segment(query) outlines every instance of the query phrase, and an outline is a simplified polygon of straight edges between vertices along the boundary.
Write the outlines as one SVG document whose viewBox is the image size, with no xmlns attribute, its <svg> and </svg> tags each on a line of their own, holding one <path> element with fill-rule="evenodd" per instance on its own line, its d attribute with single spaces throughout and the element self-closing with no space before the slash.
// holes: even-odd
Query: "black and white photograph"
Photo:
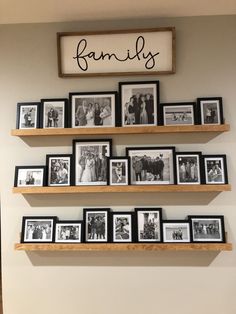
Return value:
<svg viewBox="0 0 236 314">
<path fill-rule="evenodd" d="M 160 208 L 135 208 L 136 221 L 137 229 L 137 241 L 140 242 L 161 242 L 162 240 L 162 230 L 161 232 L 162 227 L 161 223 L 162 219 L 162 209 Z"/>
<path fill-rule="evenodd" d="M 153 125 L 153 126 L 158 124 L 158 119 L 159 111 L 158 113 L 159 105 L 159 81 L 147 81 L 145 82 L 121 82 L 119 83 L 121 115 L 122 118 L 121 125 L 125 127 L 132 126 L 138 126 Z"/>
<path fill-rule="evenodd" d="M 34 102 L 36 103 L 33 102 L 29 103 L 18 103 L 17 106 L 17 117 L 16 128 L 19 129 L 34 129 L 39 127 L 40 111 L 40 103 Z"/>
<path fill-rule="evenodd" d="M 162 114 L 163 116 L 163 125 L 169 126 L 184 125 L 192 125 L 196 124 L 197 119 L 196 118 L 196 103 L 165 103 L 167 104 L 162 104 L 160 105 Z"/>
<path fill-rule="evenodd" d="M 126 147 L 126 155 L 130 157 L 130 164 L 131 184 L 136 185 L 145 185 L 168 184 L 175 184 L 174 171 L 174 157 L 175 147 Z"/>
<path fill-rule="evenodd" d="M 176 168 L 177 180 L 177 184 L 201 184 L 202 177 L 201 172 L 201 153 L 199 152 L 183 152 L 179 153 L 180 152 L 176 153 Z"/>
<path fill-rule="evenodd" d="M 129 171 L 130 161 L 129 157 L 110 157 L 108 160 L 108 166 L 109 180 L 109 184 L 112 185 L 128 185 L 130 184 L 130 180 Z"/>
<path fill-rule="evenodd" d="M 162 228 L 163 226 L 163 242 L 172 243 L 186 243 L 191 241 L 190 234 L 190 225 L 188 221 L 180 220 L 165 220 L 167 221 L 163 221 Z"/>
<path fill-rule="evenodd" d="M 67 112 L 68 108 L 68 100 L 66 99 L 42 99 L 41 102 L 42 109 L 41 112 L 41 127 L 44 128 L 63 128 L 67 127 L 67 122 L 68 116 Z"/>
<path fill-rule="evenodd" d="M 224 220 L 224 216 L 218 215 L 220 216 L 188 216 L 190 222 L 191 230 L 192 242 L 225 242 L 225 235 Z"/>
<path fill-rule="evenodd" d="M 54 233 L 55 225 L 57 218 L 58 217 L 52 216 L 24 216 L 22 220 L 22 225 L 21 242 L 24 243 L 38 243 L 42 242 L 40 243 L 54 242 Z"/>
<path fill-rule="evenodd" d="M 17 187 L 37 187 L 44 186 L 46 182 L 45 183 L 46 173 L 46 167 L 44 166 L 16 166 L 15 169 L 15 175 L 14 186 Z"/>
<path fill-rule="evenodd" d="M 205 183 L 208 184 L 228 184 L 227 164 L 226 161 L 226 155 L 203 155 L 203 159 L 205 172 Z"/>
<path fill-rule="evenodd" d="M 129 212 L 114 212 L 110 215 L 112 215 L 112 242 L 133 242 L 133 213 Z"/>
<path fill-rule="evenodd" d="M 81 243 L 82 241 L 82 228 L 83 222 L 81 221 L 60 221 L 56 223 L 55 230 L 55 242 L 60 243 Z"/>
<path fill-rule="evenodd" d="M 112 147 L 112 139 L 107 139 L 105 140 L 73 140 L 73 148 L 75 164 L 75 185 L 107 185 L 108 181 L 108 168 L 107 170 L 108 159 L 111 155 Z"/>
<path fill-rule="evenodd" d="M 94 92 L 92 93 L 70 93 L 69 96 L 70 100 L 71 120 L 71 128 L 92 127 L 116 127 L 116 112 L 117 92 Z"/>
<path fill-rule="evenodd" d="M 72 182 L 71 181 L 72 174 L 71 167 L 72 155 L 67 155 L 61 154 L 63 155 L 46 155 L 46 163 L 48 171 L 48 186 L 70 186 Z"/>
<path fill-rule="evenodd" d="M 224 124 L 223 111 L 222 97 L 218 97 L 214 98 L 210 97 L 212 98 L 199 98 L 197 99 L 201 114 L 201 124 L 206 125 L 215 125 Z"/>
<path fill-rule="evenodd" d="M 87 209 L 89 208 L 84 208 L 83 213 L 85 228 L 85 242 L 109 242 L 108 226 L 110 209 L 108 208 L 95 208 Z"/>
</svg>

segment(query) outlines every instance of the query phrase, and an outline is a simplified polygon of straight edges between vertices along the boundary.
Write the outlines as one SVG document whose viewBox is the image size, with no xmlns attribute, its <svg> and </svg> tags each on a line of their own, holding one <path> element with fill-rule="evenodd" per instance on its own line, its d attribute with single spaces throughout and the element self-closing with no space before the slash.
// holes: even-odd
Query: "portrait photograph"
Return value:
<svg viewBox="0 0 236 314">
<path fill-rule="evenodd" d="M 41 112 L 41 127 L 44 128 L 63 128 L 67 127 L 67 120 L 68 116 L 67 112 L 68 108 L 68 100 L 66 99 L 42 99 L 41 102 L 42 109 Z"/>
<path fill-rule="evenodd" d="M 130 157 L 130 168 L 131 184 L 136 185 L 145 185 L 168 184 L 175 184 L 174 173 L 174 157 L 175 147 L 127 147 L 126 150 L 126 155 Z"/>
<path fill-rule="evenodd" d="M 71 179 L 72 175 L 71 167 L 72 165 L 72 155 L 67 155 L 61 154 L 63 155 L 46 155 L 46 163 L 48 171 L 48 186 L 68 186 L 72 185 Z"/>
<path fill-rule="evenodd" d="M 163 242 L 172 243 L 184 243 L 189 242 L 191 241 L 190 234 L 190 225 L 188 221 L 180 220 L 169 220 L 171 221 L 165 220 L 167 221 L 163 221 L 162 228 L 163 226 Z"/>
<path fill-rule="evenodd" d="M 32 129 L 39 128 L 40 110 L 40 103 L 36 103 L 31 102 L 33 103 L 18 103 L 17 106 L 17 119 L 16 128 L 19 129 Z"/>
<path fill-rule="evenodd" d="M 177 180 L 177 184 L 201 184 L 202 177 L 201 174 L 201 153 L 199 152 L 185 152 L 179 153 L 180 152 L 176 153 L 176 168 Z"/>
<path fill-rule="evenodd" d="M 58 217 L 52 216 L 24 216 L 22 220 L 22 225 L 21 242 L 24 243 L 29 242 L 27 243 L 32 243 L 36 242 L 37 243 L 42 242 L 40 243 L 54 242 L 54 233 L 55 225 L 57 218 Z"/>
<path fill-rule="evenodd" d="M 129 168 L 130 162 L 129 157 L 110 157 L 108 160 L 108 164 L 109 184 L 112 185 L 129 185 L 130 183 Z"/>
<path fill-rule="evenodd" d="M 226 155 L 203 155 L 203 159 L 205 174 L 205 183 L 208 184 L 228 184 L 227 164 L 226 161 Z"/>
<path fill-rule="evenodd" d="M 85 208 L 83 209 L 83 213 L 85 228 L 85 242 L 109 242 L 108 226 L 110 209 L 108 208 L 96 208 L 98 209 L 93 208 L 89 209 Z"/>
<path fill-rule="evenodd" d="M 108 173 L 107 168 L 108 159 L 111 155 L 112 147 L 112 140 L 108 139 L 104 140 L 73 140 L 73 150 L 75 166 L 75 185 L 107 185 L 108 181 Z"/>
<path fill-rule="evenodd" d="M 112 214 L 111 212 L 112 222 L 112 242 L 133 242 L 133 213 L 129 212 L 113 212 Z"/>
<path fill-rule="evenodd" d="M 221 97 L 217 97 L 215 98 L 199 98 L 197 99 L 198 105 L 200 109 L 201 115 L 201 124 L 206 125 L 217 125 L 222 124 L 224 123 L 223 112 L 223 108 L 222 99 Z"/>
<path fill-rule="evenodd" d="M 163 114 L 163 125 L 169 126 L 174 125 L 172 126 L 181 125 L 192 125 L 196 124 L 196 103 L 168 103 L 166 104 L 162 104 L 160 105 L 162 116 Z"/>
<path fill-rule="evenodd" d="M 161 242 L 162 240 L 162 227 L 161 223 L 162 219 L 162 209 L 160 208 L 135 208 L 135 212 L 137 229 L 137 241 L 140 242 Z"/>
<path fill-rule="evenodd" d="M 82 221 L 60 221 L 56 223 L 55 230 L 55 242 L 60 243 L 81 243 L 82 241 Z"/>
<path fill-rule="evenodd" d="M 95 93 L 70 93 L 69 96 L 70 100 L 71 120 L 71 128 L 90 127 L 116 127 L 116 112 L 117 92 L 97 92 Z"/>
<path fill-rule="evenodd" d="M 119 82 L 120 100 L 121 120 L 121 126 L 127 127 L 130 126 L 153 126 L 158 124 L 158 119 L 159 111 L 158 113 L 159 105 L 159 81 L 148 81 L 144 82 Z"/>
<path fill-rule="evenodd" d="M 35 187 L 44 186 L 46 182 L 45 183 L 46 173 L 46 167 L 44 166 L 16 166 L 15 169 L 15 177 L 14 186 L 17 187 Z"/>
<path fill-rule="evenodd" d="M 188 216 L 190 222 L 191 230 L 192 241 L 195 242 L 225 242 L 225 235 L 224 220 L 224 216 L 218 215 L 220 216 Z"/>
</svg>

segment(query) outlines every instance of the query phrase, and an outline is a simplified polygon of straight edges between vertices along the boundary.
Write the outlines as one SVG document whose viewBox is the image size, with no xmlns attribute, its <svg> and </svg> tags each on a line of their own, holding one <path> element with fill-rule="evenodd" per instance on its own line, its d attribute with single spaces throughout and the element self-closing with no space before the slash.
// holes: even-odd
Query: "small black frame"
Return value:
<svg viewBox="0 0 236 314">
<path fill-rule="evenodd" d="M 59 220 L 61 221 L 57 221 L 55 227 L 55 243 L 83 243 L 84 231 L 84 224 L 82 220 Z M 71 239 L 71 231 L 70 229 L 68 235 L 66 233 L 68 231 L 65 231 L 65 236 L 66 238 L 64 239 L 58 239 L 58 231 L 59 233 L 58 226 L 63 225 L 65 226 L 63 227 L 72 227 L 79 226 L 79 235 L 77 235 L 79 237 L 75 239 Z M 76 237 L 76 236 L 75 234 L 74 237 Z M 75 230 L 72 231 L 75 232 Z M 69 238 L 67 238 L 68 236 Z"/>
<path fill-rule="evenodd" d="M 47 154 L 46 156 L 47 176 L 47 185 L 50 186 L 69 186 L 73 185 L 74 181 L 73 160 L 73 158 L 71 154 Z M 64 158 L 64 164 L 67 160 L 68 162 L 68 169 L 65 164 L 63 169 L 59 169 L 62 165 L 63 167 L 62 162 Z M 51 164 L 53 160 L 57 163 L 58 163 L 58 165 L 56 164 L 54 165 L 54 169 L 52 169 L 52 164 Z M 51 182 L 53 179 L 54 183 Z"/>
<path fill-rule="evenodd" d="M 108 184 L 111 185 L 115 186 L 126 185 L 130 185 L 130 158 L 126 156 L 120 156 L 116 157 L 109 157 L 108 160 Z M 114 162 L 121 163 L 123 162 L 124 166 L 124 168 L 122 164 L 117 170 L 116 168 L 115 171 L 112 167 L 112 163 Z M 114 182 L 113 178 L 115 174 L 117 177 L 117 182 Z"/>
<path fill-rule="evenodd" d="M 135 242 L 135 232 L 136 228 L 135 227 L 134 212 L 126 211 L 114 211 L 116 212 L 111 212 L 110 217 L 110 228 L 111 234 L 110 236 L 111 242 L 118 243 L 130 243 Z M 116 223 L 119 218 L 120 223 L 118 226 Z M 124 222 L 124 221 L 126 220 L 126 226 Z"/>
<path fill-rule="evenodd" d="M 46 166 L 41 166 L 43 165 L 37 166 L 16 166 L 15 168 L 14 187 L 23 187 L 46 186 Z M 26 170 L 29 170 L 29 172 L 32 172 L 34 169 L 38 171 L 41 170 L 42 172 L 42 179 L 41 177 L 42 184 L 34 184 L 35 180 L 35 177 L 32 177 L 32 174 L 26 172 L 25 183 L 21 184 L 20 185 L 18 180 L 20 180 L 19 176 L 20 176 L 19 172 L 23 172 L 24 168 Z M 28 177 L 28 179 L 26 178 Z M 23 176 L 23 173 L 22 174 Z M 27 182 L 26 180 L 27 179 Z"/>
<path fill-rule="evenodd" d="M 216 155 L 202 155 L 202 157 L 204 168 L 204 183 L 207 184 L 228 184 L 227 160 L 227 159 L 225 154 L 218 154 Z"/>
<path fill-rule="evenodd" d="M 40 127 L 42 128 L 67 128 L 68 126 L 68 99 L 64 98 L 53 98 L 51 99 L 41 99 L 41 106 Z"/>
<path fill-rule="evenodd" d="M 41 103 L 39 102 L 22 102 L 17 104 L 17 111 L 16 128 L 19 129 L 35 129 L 40 127 L 40 117 Z M 32 111 L 34 108 L 34 114 L 32 117 Z M 26 111 L 28 112 L 22 112 L 27 109 L 29 106 L 29 109 Z M 24 119 L 24 123 L 23 121 Z"/>
<path fill-rule="evenodd" d="M 205 97 L 203 98 L 197 98 L 198 109 L 200 113 L 200 115 L 199 120 L 201 124 L 206 125 L 215 125 L 224 124 L 223 108 L 223 104 L 222 97 Z"/>
<path fill-rule="evenodd" d="M 166 243 L 190 243 L 191 241 L 191 239 L 190 224 L 188 220 L 163 220 L 162 222 L 163 238 L 163 242 Z M 180 228 L 180 226 L 184 224 L 187 225 L 187 230 L 186 239 L 181 239 L 183 236 L 182 230 L 178 230 L 173 232 L 172 237 L 173 239 L 168 240 L 166 234 L 166 225 L 168 224 L 177 225 L 176 228 Z"/>
</svg>

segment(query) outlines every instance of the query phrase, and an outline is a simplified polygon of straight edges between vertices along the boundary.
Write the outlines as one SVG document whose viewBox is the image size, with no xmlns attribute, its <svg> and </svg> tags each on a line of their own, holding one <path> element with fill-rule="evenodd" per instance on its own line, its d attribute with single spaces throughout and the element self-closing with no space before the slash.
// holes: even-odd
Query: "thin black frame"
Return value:
<svg viewBox="0 0 236 314">
<path fill-rule="evenodd" d="M 107 142 L 108 145 L 109 143 L 109 156 L 106 157 L 111 157 L 112 155 L 112 139 L 87 139 L 89 140 L 84 139 L 80 140 L 81 139 L 74 139 L 73 142 L 73 158 L 74 184 L 76 186 L 102 186 L 107 185 L 107 181 L 106 179 L 106 183 L 102 184 L 77 184 L 76 179 L 77 175 L 76 168 L 76 143 L 92 143 Z M 108 169 L 107 171 L 107 179 L 108 177 Z"/>
<path fill-rule="evenodd" d="M 83 208 L 83 212 L 84 230 L 84 242 L 87 243 L 109 243 L 110 241 L 110 217 L 111 209 L 109 208 Z M 98 213 L 100 212 L 106 212 L 107 214 L 107 219 L 106 224 L 107 228 L 106 233 L 106 241 L 101 241 L 101 239 L 98 240 L 98 241 L 95 239 L 87 239 L 87 213 Z"/>
<path fill-rule="evenodd" d="M 40 123 L 40 127 L 44 129 L 54 129 L 67 128 L 68 126 L 68 99 L 66 98 L 52 98 L 50 99 L 41 99 L 41 108 Z M 44 105 L 45 102 L 64 102 L 64 126 L 59 128 L 60 127 L 48 127 L 44 126 L 44 114 L 45 110 Z"/>
<path fill-rule="evenodd" d="M 130 157 L 128 156 L 118 156 L 116 157 L 109 157 L 108 160 L 107 173 L 108 185 L 115 186 L 126 186 L 131 184 L 130 175 Z M 112 179 L 110 174 L 111 164 L 113 160 L 115 162 L 117 160 L 126 160 L 127 162 L 127 184 L 114 184 L 112 183 Z"/>
<path fill-rule="evenodd" d="M 223 106 L 223 102 L 222 97 L 205 97 L 201 98 L 197 98 L 197 101 L 199 113 L 199 120 L 200 124 L 205 125 L 217 125 L 224 124 Z M 219 103 L 219 123 L 204 123 L 204 119 L 202 119 L 202 113 L 203 115 L 201 103 L 203 101 L 218 101 Z"/>
<path fill-rule="evenodd" d="M 204 183 L 204 168 L 202 162 L 202 153 L 198 151 L 199 152 L 192 151 L 194 152 L 187 151 L 189 152 L 176 152 L 175 155 L 175 161 L 176 167 L 175 165 L 176 173 L 176 184 L 179 185 L 199 185 Z M 198 156 L 199 164 L 199 182 L 195 183 L 193 182 L 189 182 L 183 183 L 179 182 L 178 165 L 178 157 L 180 156 L 185 156 L 183 157 L 192 156 Z"/>
<path fill-rule="evenodd" d="M 29 129 L 33 129 L 40 128 L 40 119 L 41 103 L 39 102 L 20 102 L 22 103 L 17 103 L 17 111 L 16 128 L 18 129 L 22 129 L 26 130 Z M 27 107 L 28 106 L 30 107 L 35 106 L 37 107 L 36 122 L 36 123 L 35 127 L 27 128 L 21 128 L 20 126 L 21 116 L 20 118 L 21 107 L 23 107 L 23 106 Z"/>
<path fill-rule="evenodd" d="M 54 236 L 55 243 L 83 243 L 84 231 L 84 222 L 81 220 L 58 220 L 55 224 L 55 238 Z M 60 225 L 67 224 L 73 225 L 74 224 L 80 225 L 80 241 L 66 240 L 58 241 L 57 238 L 57 225 L 58 225 L 62 224 Z"/>
<path fill-rule="evenodd" d="M 46 182 L 47 168 L 46 166 L 41 166 L 43 165 L 37 166 L 38 165 L 34 166 L 15 166 L 15 170 L 14 183 L 14 187 L 34 187 L 33 185 L 24 185 L 26 186 L 17 185 L 18 179 L 19 170 L 24 169 L 42 169 L 43 171 L 43 180 L 42 185 L 39 185 L 42 186 L 46 186 Z M 40 187 L 39 186 L 38 184 L 36 187 Z"/>
<path fill-rule="evenodd" d="M 73 92 L 69 93 L 69 98 L 68 117 L 69 117 L 68 122 L 68 127 L 73 128 L 91 128 L 110 127 L 114 127 L 119 126 L 120 120 L 119 114 L 118 97 L 118 92 L 116 91 L 106 91 L 102 92 L 101 91 L 97 92 Z M 89 126 L 91 125 L 85 126 L 75 126 L 74 119 L 73 110 L 74 110 L 72 101 L 74 96 L 90 96 L 88 95 L 94 96 L 105 95 L 110 96 L 108 95 L 114 96 L 114 125 L 107 125 Z"/>
<path fill-rule="evenodd" d="M 161 103 L 160 106 L 160 125 L 171 126 L 176 126 L 193 125 L 197 125 L 199 124 L 199 120 L 198 107 L 196 102 L 178 102 L 174 103 Z M 191 124 L 176 124 L 168 125 L 170 124 L 165 124 L 164 111 L 165 107 L 182 107 L 185 106 L 190 106 L 192 107 L 193 117 L 193 123 Z"/>
<path fill-rule="evenodd" d="M 213 155 L 202 155 L 202 161 L 204 169 L 204 183 L 209 185 L 218 184 L 228 184 L 228 180 L 227 163 L 227 158 L 225 154 L 217 154 Z M 211 183 L 207 182 L 207 171 L 205 161 L 207 159 L 214 159 L 214 158 L 218 159 L 222 159 L 223 160 L 224 178 L 224 182 L 215 182 Z"/>
<path fill-rule="evenodd" d="M 191 242 L 196 243 L 224 243 L 226 242 L 225 231 L 224 216 L 222 215 L 188 215 L 188 219 L 190 223 L 190 230 L 191 238 Z M 204 241 L 194 240 L 193 233 L 192 219 L 203 219 L 201 220 L 208 219 L 213 219 L 211 220 L 217 219 L 215 220 L 219 219 L 221 222 L 221 226 L 222 240 L 220 240 L 214 241 L 206 239 L 206 241 Z"/>
<path fill-rule="evenodd" d="M 175 148 L 174 146 L 156 147 L 145 147 L 141 146 L 143 147 L 126 147 L 126 156 L 129 156 L 130 158 L 130 177 L 131 185 L 171 185 L 176 184 L 176 177 L 175 172 L 176 174 L 175 152 Z M 129 155 L 129 151 L 136 151 L 134 150 L 139 150 L 137 151 L 143 150 L 144 152 L 150 150 L 171 150 L 172 152 L 172 161 L 173 171 L 172 175 L 173 179 L 173 183 L 163 183 L 160 181 L 155 182 L 155 183 L 137 184 L 132 183 L 132 159 Z M 148 181 L 150 182 L 154 182 L 155 181 Z M 171 174 L 170 172 L 170 176 L 171 178 Z M 161 183 L 156 183 L 158 182 L 160 182 Z"/>
<path fill-rule="evenodd" d="M 162 221 L 162 208 L 158 207 L 137 207 L 139 208 L 134 208 L 135 219 L 136 235 L 136 242 L 141 243 L 162 243 L 163 241 Z M 143 240 L 145 239 L 139 240 L 139 222 L 138 213 L 142 211 L 143 212 L 158 212 L 159 214 L 159 232 L 160 240 Z"/>
<path fill-rule="evenodd" d="M 58 217 L 56 216 L 23 216 L 22 219 L 21 240 L 21 243 L 54 243 L 55 237 L 55 226 L 58 219 Z M 51 229 L 52 236 L 52 240 L 48 241 L 25 241 L 25 234 L 26 220 L 52 220 L 53 222 L 52 231 Z"/>
<path fill-rule="evenodd" d="M 119 82 L 119 111 L 120 123 L 119 125 L 123 127 L 128 127 L 147 126 L 155 126 L 160 124 L 160 103 L 159 80 L 155 81 L 139 81 L 123 82 Z M 154 123 L 152 124 L 135 124 L 125 125 L 123 122 L 124 119 L 123 114 L 123 106 L 126 105 L 122 103 L 122 87 L 125 85 L 151 85 L 149 84 L 154 84 L 156 88 L 156 105 L 154 102 L 154 113 L 156 107 L 156 115 L 154 115 Z"/>
<path fill-rule="evenodd" d="M 57 187 L 64 186 L 70 186 L 74 185 L 74 178 L 73 161 L 73 155 L 71 154 L 47 154 L 46 157 L 46 161 L 47 173 L 46 178 L 47 176 L 47 186 L 53 186 Z M 50 158 L 60 159 L 61 158 L 70 158 L 70 169 L 68 178 L 69 184 L 50 184 L 50 177 L 49 179 L 50 171 Z"/>
<path fill-rule="evenodd" d="M 135 239 L 135 229 L 136 231 L 135 225 L 134 212 L 128 211 L 115 211 L 110 213 L 110 238 L 111 242 L 116 243 L 131 243 L 136 242 Z M 117 214 L 117 216 L 122 216 L 122 215 L 126 216 L 130 216 L 131 226 L 131 235 L 130 233 L 131 238 L 129 241 L 121 240 L 115 241 L 114 238 L 114 231 L 115 233 L 114 226 L 114 218 Z"/>
<path fill-rule="evenodd" d="M 171 244 L 178 243 L 191 243 L 191 239 L 190 222 L 187 220 L 163 220 L 162 223 L 163 240 L 163 243 L 173 243 Z M 188 229 L 189 241 L 176 241 L 178 240 L 174 241 L 175 240 L 171 241 L 166 241 L 165 238 L 164 233 L 165 235 L 165 230 L 164 225 L 169 223 L 172 224 L 186 224 L 188 225 Z"/>
</svg>

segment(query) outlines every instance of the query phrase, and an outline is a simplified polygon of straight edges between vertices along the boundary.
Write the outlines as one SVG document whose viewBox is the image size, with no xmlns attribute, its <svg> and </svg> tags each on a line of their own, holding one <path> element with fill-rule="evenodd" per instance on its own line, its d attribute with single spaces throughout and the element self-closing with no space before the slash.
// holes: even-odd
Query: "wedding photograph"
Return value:
<svg viewBox="0 0 236 314">
<path fill-rule="evenodd" d="M 176 168 L 177 180 L 177 184 L 201 184 L 201 153 L 199 152 L 185 152 L 181 153 L 180 152 L 176 153 Z"/>
<path fill-rule="evenodd" d="M 163 221 L 163 242 L 172 243 L 183 243 L 190 242 L 190 226 L 188 221 L 182 220 L 165 220 L 167 221 Z"/>
<path fill-rule="evenodd" d="M 44 166 L 16 166 L 15 169 L 15 175 L 14 186 L 17 187 L 32 187 L 43 186 L 45 185 L 46 167 Z"/>
<path fill-rule="evenodd" d="M 201 114 L 201 124 L 206 125 L 217 125 L 222 124 L 224 123 L 223 112 L 223 108 L 222 97 L 218 97 L 214 98 L 199 98 L 197 99 Z"/>
<path fill-rule="evenodd" d="M 48 171 L 48 186 L 70 186 L 71 184 L 71 174 L 72 176 L 71 165 L 72 155 L 67 155 L 61 154 L 63 155 L 46 155 L 46 163 Z"/>
<path fill-rule="evenodd" d="M 109 183 L 111 185 L 128 185 L 130 184 L 129 169 L 130 162 L 129 157 L 109 157 L 108 162 Z"/>
<path fill-rule="evenodd" d="M 60 243 L 81 243 L 82 241 L 82 221 L 60 221 L 56 223 L 55 232 L 55 242 Z"/>
<path fill-rule="evenodd" d="M 96 208 L 87 209 L 89 208 L 85 208 L 83 209 L 83 213 L 85 228 L 85 242 L 108 242 L 108 218 L 110 210 L 109 208 L 100 208 L 94 209 Z"/>
<path fill-rule="evenodd" d="M 33 103 L 18 103 L 17 106 L 17 119 L 16 128 L 19 129 L 35 129 L 39 127 L 40 109 L 40 103 L 35 103 L 31 102 Z"/>
<path fill-rule="evenodd" d="M 205 183 L 208 184 L 228 184 L 227 164 L 226 161 L 226 155 L 202 155 L 203 159 L 205 171 Z"/>
<path fill-rule="evenodd" d="M 112 242 L 133 242 L 133 213 L 129 212 L 113 212 L 112 214 L 111 212 L 112 218 Z"/>
<path fill-rule="evenodd" d="M 162 104 L 160 105 L 162 114 L 163 114 L 163 125 L 169 126 L 174 125 L 194 125 L 196 122 L 196 103 L 175 103 L 171 104 L 169 103 L 167 104 Z"/>
<path fill-rule="evenodd" d="M 67 112 L 68 100 L 66 99 L 42 99 L 41 102 L 42 107 L 41 114 L 41 127 L 44 128 L 63 128 L 67 127 Z"/>
</svg>

